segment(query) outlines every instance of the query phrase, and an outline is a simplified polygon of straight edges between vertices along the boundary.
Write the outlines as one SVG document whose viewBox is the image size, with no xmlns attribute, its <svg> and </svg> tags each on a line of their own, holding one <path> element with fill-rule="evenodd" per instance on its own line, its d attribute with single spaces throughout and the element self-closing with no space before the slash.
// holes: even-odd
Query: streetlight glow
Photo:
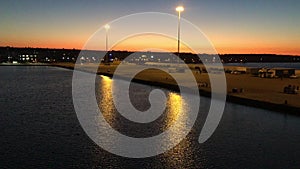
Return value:
<svg viewBox="0 0 300 169">
<path fill-rule="evenodd" d="M 184 7 L 182 6 L 178 6 L 177 8 L 176 6 L 176 11 L 179 12 L 180 12 L 184 11 Z"/>
<path fill-rule="evenodd" d="M 107 31 L 110 27 L 111 26 L 107 24 L 104 26 Z"/>
</svg>

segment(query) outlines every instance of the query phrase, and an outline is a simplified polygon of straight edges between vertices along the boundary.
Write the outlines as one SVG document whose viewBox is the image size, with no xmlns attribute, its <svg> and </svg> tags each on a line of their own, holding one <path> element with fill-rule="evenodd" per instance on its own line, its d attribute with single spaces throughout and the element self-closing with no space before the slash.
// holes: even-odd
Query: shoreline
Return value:
<svg viewBox="0 0 300 169">
<path fill-rule="evenodd" d="M 0 66 L 53 66 L 53 64 L 47 63 L 0 63 Z"/>
<path fill-rule="evenodd" d="M 226 102 L 234 103 L 236 104 L 263 109 L 281 113 L 295 115 L 300 116 L 300 107 L 295 106 L 288 104 L 281 103 L 276 103 L 268 101 L 266 101 L 244 97 L 227 92 L 226 98 Z M 165 89 L 177 92 L 180 92 L 179 89 L 178 85 L 174 84 L 167 83 L 163 81 L 153 81 L 145 79 L 135 77 L 134 79 L 130 79 L 123 76 L 118 75 L 114 77 L 119 78 L 123 80 L 129 80 L 133 82 L 148 85 L 154 86 Z M 58 67 L 67 69 L 74 70 L 74 65 L 70 64 L 20 64 L 18 65 L 14 64 L 6 65 L 0 64 L 0 66 L 47 66 Z M 202 96 L 210 98 L 211 96 L 211 91 L 207 89 L 204 89 L 199 87 L 199 92 L 201 97 Z M 114 76 L 114 72 L 106 72 L 99 70 L 98 69 L 97 74 L 98 75 L 102 75 L 110 77 Z M 89 73 L 93 73 L 87 69 L 83 70 L 82 68 L 80 71 L 83 71 Z"/>
<path fill-rule="evenodd" d="M 247 98 L 242 97 L 231 94 L 228 91 L 226 97 L 226 103 L 228 100 L 228 102 L 251 107 L 259 108 L 276 112 L 279 112 L 284 114 L 288 114 L 300 116 L 300 107 L 293 106 L 288 104 L 283 104 L 274 103 L 266 101 L 258 100 Z M 179 90 L 178 86 L 160 81 L 159 82 L 155 81 L 145 80 L 137 78 L 135 78 L 130 81 L 137 83 L 154 86 L 173 91 L 178 92 L 179 92 Z M 199 88 L 199 91 L 200 95 L 206 97 L 210 98 L 211 96 L 211 91 Z M 113 73 L 110 73 L 97 71 L 97 75 L 105 75 L 103 76 L 114 77 Z M 65 65 L 53 65 L 51 66 L 64 68 L 74 70 L 74 67 Z M 120 76 L 116 78 L 119 78 L 125 80 L 131 80 L 127 78 L 122 76 Z M 92 73 L 90 71 L 86 70 L 80 70 L 88 73 Z"/>
</svg>

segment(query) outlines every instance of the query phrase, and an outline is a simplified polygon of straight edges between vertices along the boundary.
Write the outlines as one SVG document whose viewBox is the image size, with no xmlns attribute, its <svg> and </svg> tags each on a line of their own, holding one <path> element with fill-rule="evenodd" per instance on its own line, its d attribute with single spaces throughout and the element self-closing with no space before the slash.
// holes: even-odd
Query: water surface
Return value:
<svg viewBox="0 0 300 169">
<path fill-rule="evenodd" d="M 204 144 L 199 144 L 198 139 L 209 105 L 209 99 L 201 97 L 201 105 L 198 118 L 193 129 L 179 145 L 163 154 L 153 157 L 138 159 L 126 158 L 114 155 L 98 147 L 84 132 L 79 123 L 74 110 L 72 100 L 72 71 L 53 67 L 40 67 L 6 66 L 0 68 L 0 129 L 1 133 L 0 146 L 0 168 L 300 168 L 300 118 L 295 116 L 265 110 L 227 103 L 223 117 L 214 135 Z M 145 125 L 133 123 L 123 118 L 115 109 L 111 102 L 111 95 L 110 90 L 114 82 L 110 79 L 98 76 L 96 92 L 99 104 L 107 121 L 119 132 L 136 137 L 148 137 L 162 132 L 170 126 L 179 113 L 184 114 L 184 109 L 177 108 L 182 106 L 188 108 L 189 105 L 184 105 L 184 101 L 179 94 L 171 91 L 164 90 L 168 98 L 166 113 L 155 121 Z M 143 110 L 150 106 L 145 96 L 155 87 L 132 83 L 131 87 L 133 91 L 131 99 L 137 109 Z M 114 140 L 106 139 L 111 142 L 113 147 Z"/>
</svg>

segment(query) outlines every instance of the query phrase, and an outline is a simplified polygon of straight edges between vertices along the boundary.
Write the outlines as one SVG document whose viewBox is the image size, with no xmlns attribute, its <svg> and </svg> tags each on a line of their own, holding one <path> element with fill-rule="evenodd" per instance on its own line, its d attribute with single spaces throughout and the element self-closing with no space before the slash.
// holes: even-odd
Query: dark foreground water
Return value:
<svg viewBox="0 0 300 169">
<path fill-rule="evenodd" d="M 0 142 L 0 168 L 124 168 L 290 168 L 300 168 L 300 118 L 293 116 L 234 104 L 228 103 L 219 126 L 213 136 L 203 144 L 198 144 L 198 137 L 205 117 L 205 113 L 208 109 L 209 103 L 207 98 L 201 98 L 200 114 L 192 131 L 180 144 L 166 153 L 153 157 L 138 159 L 133 159 L 116 156 L 100 148 L 85 134 L 78 121 L 72 104 L 72 71 L 49 67 L 0 67 L 0 129 L 1 133 Z M 138 126 L 136 124 L 124 122 L 110 104 L 104 104 L 111 101 L 107 89 L 113 86 L 113 82 L 106 78 L 99 77 L 97 92 L 100 107 L 104 110 L 110 110 L 111 115 L 105 115 L 107 121 L 118 131 L 132 135 L 140 133 L 147 136 L 156 134 L 171 124 L 174 113 L 176 114 L 176 105 L 170 106 L 166 116 L 146 127 Z M 145 109 L 149 104 L 140 97 L 154 88 L 146 85 L 132 84 L 133 94 L 132 101 L 138 109 Z M 166 90 L 170 104 L 178 104 L 178 94 Z"/>
</svg>

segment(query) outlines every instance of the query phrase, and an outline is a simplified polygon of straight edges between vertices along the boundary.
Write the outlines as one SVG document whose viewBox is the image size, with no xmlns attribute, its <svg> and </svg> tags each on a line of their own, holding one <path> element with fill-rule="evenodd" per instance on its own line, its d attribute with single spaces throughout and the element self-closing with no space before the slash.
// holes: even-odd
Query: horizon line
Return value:
<svg viewBox="0 0 300 169">
<path fill-rule="evenodd" d="M 181 52 L 179 53 L 192 54 L 199 54 L 218 55 L 260 55 L 258 54 L 265 55 L 270 55 L 287 56 L 293 56 L 300 57 L 300 55 L 294 54 L 285 54 L 267 53 L 218 53 L 214 54 L 208 53 L 199 53 L 185 52 Z M 40 47 L 34 47 L 26 46 L 28 47 L 12 46 L 0 46 L 0 48 L 6 48 L 4 47 L 15 48 L 29 48 L 44 49 L 61 50 L 69 50 L 92 51 L 100 51 L 98 52 L 104 51 L 105 53 L 105 50 L 86 49 L 72 48 L 62 48 Z M 162 53 L 169 53 L 167 52 L 149 51 L 139 51 L 121 50 L 110 50 L 108 51 L 113 51 L 130 52 L 145 52 Z M 171 53 L 177 53 L 177 51 L 172 51 L 174 52 L 168 52 Z"/>
</svg>

